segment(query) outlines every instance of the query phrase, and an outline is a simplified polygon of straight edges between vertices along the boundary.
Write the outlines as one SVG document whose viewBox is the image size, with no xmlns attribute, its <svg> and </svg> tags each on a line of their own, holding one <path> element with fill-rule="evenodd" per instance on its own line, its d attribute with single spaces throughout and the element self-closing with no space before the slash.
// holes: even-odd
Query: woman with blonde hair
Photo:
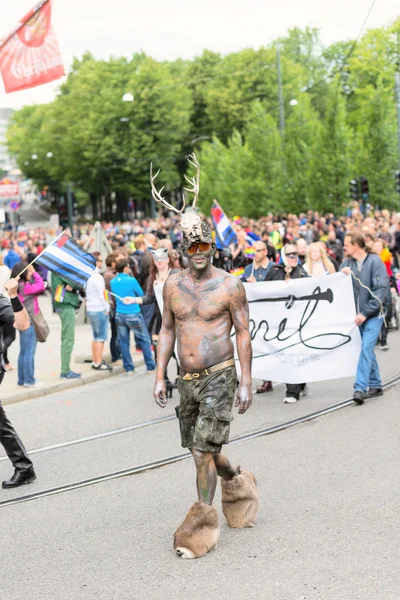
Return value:
<svg viewBox="0 0 400 600">
<path fill-rule="evenodd" d="M 328 257 L 324 246 L 317 242 L 310 244 L 308 249 L 306 261 L 304 265 L 304 268 L 310 276 L 318 277 L 329 274 L 335 273 L 335 268 L 333 264 Z"/>
</svg>

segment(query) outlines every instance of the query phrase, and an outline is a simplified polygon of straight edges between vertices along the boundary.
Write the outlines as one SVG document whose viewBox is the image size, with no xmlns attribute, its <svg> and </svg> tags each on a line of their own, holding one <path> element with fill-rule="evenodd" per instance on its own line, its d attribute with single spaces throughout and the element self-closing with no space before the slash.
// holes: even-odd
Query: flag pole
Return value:
<svg viewBox="0 0 400 600">
<path fill-rule="evenodd" d="M 58 239 L 64 235 L 66 230 L 63 230 L 46 248 L 27 265 L 16 278 L 17 282 L 18 281 L 21 275 L 45 253 L 51 245 L 52 246 L 56 241 L 57 243 Z"/>
</svg>

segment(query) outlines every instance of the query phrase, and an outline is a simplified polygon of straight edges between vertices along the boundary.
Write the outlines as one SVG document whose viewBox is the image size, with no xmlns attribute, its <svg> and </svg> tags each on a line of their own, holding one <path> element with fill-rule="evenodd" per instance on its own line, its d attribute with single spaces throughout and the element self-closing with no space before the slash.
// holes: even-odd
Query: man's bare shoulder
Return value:
<svg viewBox="0 0 400 600">
<path fill-rule="evenodd" d="M 224 284 L 229 294 L 242 297 L 245 297 L 245 289 L 243 284 L 238 277 L 234 276 L 235 275 L 226 274 L 227 276 L 224 282 Z"/>
</svg>

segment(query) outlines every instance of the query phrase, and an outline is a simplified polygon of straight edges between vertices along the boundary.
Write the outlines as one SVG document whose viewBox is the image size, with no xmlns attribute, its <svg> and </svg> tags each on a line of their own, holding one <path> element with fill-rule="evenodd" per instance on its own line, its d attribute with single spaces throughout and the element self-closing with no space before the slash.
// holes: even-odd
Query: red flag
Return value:
<svg viewBox="0 0 400 600">
<path fill-rule="evenodd" d="M 35 87 L 62 77 L 65 73 L 56 37 L 51 24 L 51 0 L 40 0 L 35 6 L 21 21 L 7 38 L 0 45 L 0 68 L 6 93 Z"/>
</svg>

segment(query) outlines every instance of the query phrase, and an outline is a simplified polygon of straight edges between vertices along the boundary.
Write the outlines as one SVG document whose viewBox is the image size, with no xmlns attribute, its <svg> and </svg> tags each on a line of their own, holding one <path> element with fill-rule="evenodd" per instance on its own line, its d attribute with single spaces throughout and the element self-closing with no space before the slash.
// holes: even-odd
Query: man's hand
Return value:
<svg viewBox="0 0 400 600">
<path fill-rule="evenodd" d="M 10 299 L 15 298 L 17 297 L 18 283 L 18 279 L 11 278 L 5 285 L 5 289 L 7 292 Z"/>
<path fill-rule="evenodd" d="M 239 407 L 238 414 L 244 414 L 252 404 L 252 393 L 251 382 L 245 384 L 241 382 L 238 388 L 236 398 L 235 407 Z"/>
<path fill-rule="evenodd" d="M 256 282 L 256 280 L 254 276 L 255 275 L 250 275 L 249 279 L 248 277 L 246 281 L 252 283 Z"/>
<path fill-rule="evenodd" d="M 166 391 L 166 387 L 165 383 L 164 378 L 162 379 L 157 379 L 155 385 L 154 389 L 153 396 L 156 402 L 161 408 L 165 408 L 168 402 Z"/>
<path fill-rule="evenodd" d="M 366 321 L 366 317 L 360 313 L 356 315 L 355 320 L 356 325 L 359 326 L 361 325 Z"/>
<path fill-rule="evenodd" d="M 129 305 L 137 303 L 137 301 L 136 297 L 130 297 L 128 296 L 124 298 L 123 297 L 122 301 L 125 305 Z"/>
<path fill-rule="evenodd" d="M 345 267 L 340 270 L 344 273 L 344 274 L 349 275 L 351 274 L 351 270 L 350 267 Z"/>
<path fill-rule="evenodd" d="M 74 288 L 68 284 L 65 286 L 65 290 L 69 292 L 73 292 L 74 290 Z"/>
</svg>

